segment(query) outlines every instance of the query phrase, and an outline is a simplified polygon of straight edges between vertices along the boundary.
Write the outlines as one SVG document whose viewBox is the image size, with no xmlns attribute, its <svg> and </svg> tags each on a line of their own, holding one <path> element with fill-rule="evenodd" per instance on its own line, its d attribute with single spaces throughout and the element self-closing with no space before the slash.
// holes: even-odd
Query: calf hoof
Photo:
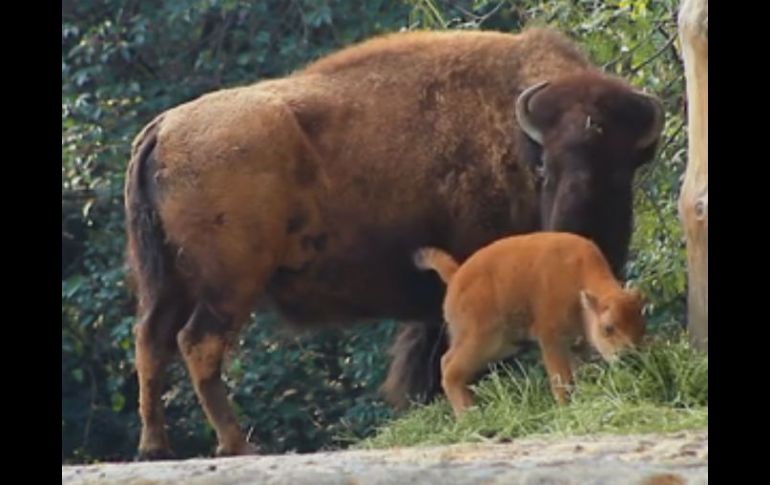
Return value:
<svg viewBox="0 0 770 485">
<path fill-rule="evenodd" d="M 175 458 L 174 454 L 168 449 L 154 449 L 152 450 L 139 450 L 135 457 L 135 461 L 150 461 L 171 460 Z"/>
<path fill-rule="evenodd" d="M 254 455 L 260 454 L 260 449 L 255 445 L 251 443 L 245 442 L 236 448 L 227 448 L 221 445 L 218 446 L 216 450 L 216 456 L 219 457 L 235 456 Z"/>
</svg>

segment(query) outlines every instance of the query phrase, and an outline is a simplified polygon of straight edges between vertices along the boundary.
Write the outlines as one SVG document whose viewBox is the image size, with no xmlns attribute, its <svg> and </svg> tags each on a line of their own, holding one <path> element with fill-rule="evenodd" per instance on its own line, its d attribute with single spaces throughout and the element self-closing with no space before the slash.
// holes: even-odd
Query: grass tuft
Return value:
<svg viewBox="0 0 770 485">
<path fill-rule="evenodd" d="M 701 429 L 708 426 L 708 356 L 691 347 L 684 333 L 657 336 L 644 351 L 629 354 L 613 365 L 602 362 L 584 363 L 576 372 L 576 386 L 570 405 L 558 407 L 551 394 L 546 374 L 537 353 L 531 365 L 506 366 L 496 364 L 493 371 L 472 388 L 476 404 L 458 422 L 454 419 L 447 401 L 443 398 L 430 405 L 417 407 L 380 428 L 374 436 L 358 443 L 353 447 L 366 449 L 405 446 L 448 444 L 463 442 L 502 441 L 529 436 L 556 435 L 578 435 L 602 433 L 625 434 L 652 432 L 670 432 L 688 429 Z"/>
</svg>

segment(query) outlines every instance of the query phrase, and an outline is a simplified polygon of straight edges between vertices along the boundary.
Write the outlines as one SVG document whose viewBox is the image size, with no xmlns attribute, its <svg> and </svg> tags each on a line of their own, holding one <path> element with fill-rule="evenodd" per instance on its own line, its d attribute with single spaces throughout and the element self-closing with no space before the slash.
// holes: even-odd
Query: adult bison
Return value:
<svg viewBox="0 0 770 485">
<path fill-rule="evenodd" d="M 402 33 L 375 39 L 335 53 L 286 78 L 211 93 L 164 112 L 145 127 L 134 142 L 125 189 L 129 262 L 137 287 L 140 319 L 136 328 L 136 363 L 140 385 L 141 457 L 160 457 L 169 453 L 161 397 L 163 371 L 177 350 L 181 351 L 203 409 L 217 433 L 219 454 L 243 454 L 254 450 L 241 433 L 219 372 L 226 347 L 259 301 L 271 302 L 288 320 L 307 325 L 391 318 L 405 322 L 391 352 L 395 356 L 384 388 L 390 401 L 401 405 L 411 397 L 429 397 L 439 391 L 438 360 L 442 352 L 441 303 L 443 288 L 436 276 L 416 271 L 410 254 L 420 246 L 439 246 L 461 259 L 497 237 L 542 229 L 572 231 L 594 239 L 619 273 L 626 257 L 632 222 L 632 178 L 636 168 L 652 158 L 665 116 L 659 101 L 597 71 L 572 43 L 555 32 L 537 29 L 517 35 L 487 32 Z"/>
</svg>

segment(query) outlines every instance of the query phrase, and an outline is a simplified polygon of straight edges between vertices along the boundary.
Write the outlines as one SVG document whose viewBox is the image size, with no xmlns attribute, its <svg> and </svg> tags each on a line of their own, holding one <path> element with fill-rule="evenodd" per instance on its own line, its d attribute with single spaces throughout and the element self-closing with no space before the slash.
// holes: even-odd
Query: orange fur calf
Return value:
<svg viewBox="0 0 770 485">
<path fill-rule="evenodd" d="M 435 270 L 448 285 L 443 309 L 449 332 L 450 346 L 442 358 L 442 385 L 457 417 L 473 402 L 467 386 L 471 379 L 490 362 L 502 359 L 515 353 L 519 345 L 529 340 L 536 340 L 539 344 L 554 396 L 561 405 L 567 401 L 567 389 L 573 383 L 570 344 L 580 337 L 585 337 L 607 362 L 615 359 L 622 350 L 638 345 L 645 332 L 641 296 L 637 290 L 624 290 L 613 275 L 609 265 L 597 246 L 590 240 L 570 233 L 541 232 L 501 239 L 481 249 L 460 266 L 447 252 L 434 248 L 423 248 L 415 253 L 415 263 L 419 268 Z"/>
</svg>

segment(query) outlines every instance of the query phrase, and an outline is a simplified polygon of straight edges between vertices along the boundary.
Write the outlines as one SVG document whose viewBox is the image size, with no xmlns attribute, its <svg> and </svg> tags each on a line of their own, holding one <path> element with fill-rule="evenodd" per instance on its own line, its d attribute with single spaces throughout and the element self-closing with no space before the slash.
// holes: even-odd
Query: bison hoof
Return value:
<svg viewBox="0 0 770 485">
<path fill-rule="evenodd" d="M 169 460 L 174 459 L 174 454 L 168 449 L 155 449 L 153 450 L 140 450 L 135 457 L 135 461 L 152 461 Z"/>
<path fill-rule="evenodd" d="M 236 449 L 226 448 L 221 445 L 218 446 L 216 452 L 216 456 L 221 457 L 231 456 L 248 455 L 256 455 L 260 453 L 260 449 L 255 445 L 250 443 L 245 442 Z"/>
</svg>

